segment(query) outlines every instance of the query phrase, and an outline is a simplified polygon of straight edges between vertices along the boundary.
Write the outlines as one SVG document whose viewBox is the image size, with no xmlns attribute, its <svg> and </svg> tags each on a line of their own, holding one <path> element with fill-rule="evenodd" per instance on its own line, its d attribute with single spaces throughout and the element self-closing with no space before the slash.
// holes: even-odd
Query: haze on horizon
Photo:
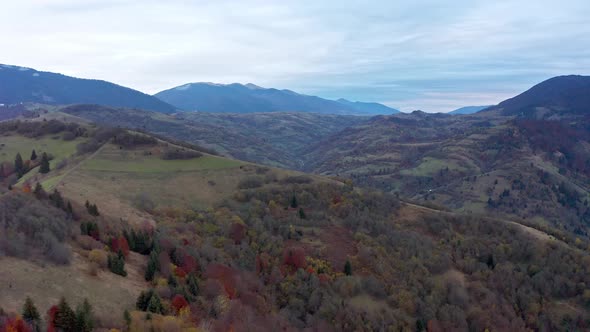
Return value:
<svg viewBox="0 0 590 332">
<path fill-rule="evenodd" d="M 151 94 L 189 82 L 252 83 L 262 86 L 288 89 L 321 97 L 380 102 L 400 110 L 449 111 L 462 106 L 496 104 L 551 76 L 570 74 L 590 74 L 590 3 L 586 0 L 544 1 L 499 1 L 461 0 L 444 2 L 432 0 L 416 1 L 373 1 L 369 4 L 356 1 L 249 1 L 125 0 L 22 0 L 3 3 L 0 18 L 1 63 L 17 65 L 79 77 L 103 79 Z"/>
</svg>

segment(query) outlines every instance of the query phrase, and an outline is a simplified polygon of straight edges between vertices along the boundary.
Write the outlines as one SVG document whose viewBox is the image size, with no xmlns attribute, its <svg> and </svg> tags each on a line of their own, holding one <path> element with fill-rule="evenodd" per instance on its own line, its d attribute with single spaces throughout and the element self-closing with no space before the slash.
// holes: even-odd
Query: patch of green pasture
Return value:
<svg viewBox="0 0 590 332">
<path fill-rule="evenodd" d="M 115 160 L 111 154 L 107 160 L 100 155 L 84 162 L 81 168 L 84 170 L 97 171 L 120 172 L 155 173 L 196 171 L 205 170 L 212 170 L 232 168 L 242 165 L 241 162 L 229 159 L 211 156 L 206 156 L 185 160 L 164 160 L 154 156 L 144 156 L 141 158 Z"/>
<path fill-rule="evenodd" d="M 400 173 L 404 175 L 421 176 L 429 176 L 434 174 L 442 169 L 446 169 L 447 167 L 451 170 L 464 170 L 464 168 L 458 165 L 455 161 L 438 159 L 429 157 L 424 157 L 422 161 L 417 167 L 409 169 L 403 170 Z"/>
<path fill-rule="evenodd" d="M 53 168 L 62 160 L 76 153 L 76 145 L 85 140 L 83 138 L 79 138 L 69 141 L 65 141 L 61 139 L 61 135 L 53 135 L 51 136 L 45 136 L 38 138 L 29 138 L 22 136 L 0 136 L 0 162 L 13 162 L 17 153 L 21 154 L 23 160 L 28 160 L 34 148 L 39 159 L 44 151 L 55 158 L 50 162 L 50 166 Z M 56 139 L 52 137 L 60 137 Z"/>
</svg>

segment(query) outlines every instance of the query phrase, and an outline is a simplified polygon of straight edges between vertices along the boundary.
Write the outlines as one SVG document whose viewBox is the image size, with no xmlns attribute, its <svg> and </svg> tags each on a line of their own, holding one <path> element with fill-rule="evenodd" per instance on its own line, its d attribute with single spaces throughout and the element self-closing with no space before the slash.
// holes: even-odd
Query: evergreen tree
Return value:
<svg viewBox="0 0 590 332">
<path fill-rule="evenodd" d="M 67 212 L 69 216 L 73 216 L 73 209 L 72 205 L 70 201 L 68 201 L 66 209 L 66 213 Z"/>
<path fill-rule="evenodd" d="M 45 174 L 49 172 L 50 170 L 50 166 L 48 157 L 46 153 L 43 153 L 41 160 L 39 172 L 43 174 Z"/>
<path fill-rule="evenodd" d="M 152 281 L 156 272 L 157 268 L 157 257 L 155 260 L 153 255 L 150 255 L 144 277 L 146 281 Z"/>
<path fill-rule="evenodd" d="M 46 193 L 41 184 L 37 182 L 33 191 L 34 194 L 38 199 L 46 197 Z"/>
<path fill-rule="evenodd" d="M 125 277 L 127 276 L 127 272 L 125 270 L 125 262 L 124 257 L 120 249 L 117 255 L 109 255 L 108 260 L 108 266 L 111 272 Z"/>
<path fill-rule="evenodd" d="M 27 297 L 23 306 L 22 315 L 23 319 L 30 325 L 33 327 L 34 331 L 40 331 L 40 317 L 39 313 L 32 300 L 30 297 Z"/>
<path fill-rule="evenodd" d="M 37 155 L 35 150 L 33 148 L 31 155 L 30 160 L 33 161 L 37 159 Z"/>
<path fill-rule="evenodd" d="M 295 195 L 293 195 L 290 206 L 293 208 L 297 208 L 298 207 L 298 203 Z"/>
<path fill-rule="evenodd" d="M 349 260 L 347 260 L 344 267 L 344 271 L 345 275 L 349 276 L 352 275 L 352 268 L 351 264 Z"/>
<path fill-rule="evenodd" d="M 76 332 L 76 316 L 74 312 L 70 307 L 64 297 L 62 297 L 58 305 L 58 309 L 55 315 L 54 325 L 57 330 L 61 330 L 65 332 Z"/>
<path fill-rule="evenodd" d="M 124 312 L 124 318 L 126 325 L 126 326 L 128 330 L 131 323 L 132 319 L 130 314 L 128 310 L 126 309 Z"/>
<path fill-rule="evenodd" d="M 3 179 L 4 177 L 4 164 L 0 162 L 0 179 Z"/>
<path fill-rule="evenodd" d="M 94 322 L 92 312 L 92 308 L 87 299 L 84 299 L 83 303 L 76 308 L 76 331 L 83 332 L 91 332 L 94 326 Z"/>
<path fill-rule="evenodd" d="M 300 207 L 298 212 L 300 219 L 306 219 L 306 215 L 303 209 L 301 208 Z"/>
<path fill-rule="evenodd" d="M 187 278 L 187 280 L 186 282 L 188 287 L 188 291 L 189 291 L 191 295 L 196 296 L 200 295 L 199 294 L 199 288 L 198 281 L 194 273 L 190 273 Z"/>
<path fill-rule="evenodd" d="M 25 172 L 23 160 L 20 154 L 21 153 L 17 153 L 14 163 L 14 169 L 16 173 L 19 178 L 23 176 Z"/>
<path fill-rule="evenodd" d="M 171 287 L 176 287 L 178 286 L 178 282 L 174 276 L 175 275 L 171 274 L 170 275 L 168 278 L 168 285 Z"/>
<path fill-rule="evenodd" d="M 147 309 L 147 311 L 154 313 L 161 314 L 165 313 L 163 312 L 163 306 L 160 297 L 156 294 L 154 293 L 151 297 L 148 304 Z"/>
</svg>

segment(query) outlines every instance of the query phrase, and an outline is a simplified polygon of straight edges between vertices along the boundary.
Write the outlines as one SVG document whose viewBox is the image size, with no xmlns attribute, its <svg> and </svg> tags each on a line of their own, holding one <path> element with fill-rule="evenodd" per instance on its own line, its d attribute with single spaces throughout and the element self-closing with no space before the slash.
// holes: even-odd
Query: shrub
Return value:
<svg viewBox="0 0 590 332">
<path fill-rule="evenodd" d="M 241 189 L 252 189 L 262 187 L 262 186 L 264 182 L 262 178 L 257 176 L 251 176 L 253 177 L 248 177 L 242 180 L 238 183 L 238 188 Z"/>
<path fill-rule="evenodd" d="M 104 250 L 98 249 L 94 249 L 90 252 L 88 257 L 90 261 L 95 263 L 101 268 L 107 268 L 108 266 L 108 254 Z"/>
</svg>

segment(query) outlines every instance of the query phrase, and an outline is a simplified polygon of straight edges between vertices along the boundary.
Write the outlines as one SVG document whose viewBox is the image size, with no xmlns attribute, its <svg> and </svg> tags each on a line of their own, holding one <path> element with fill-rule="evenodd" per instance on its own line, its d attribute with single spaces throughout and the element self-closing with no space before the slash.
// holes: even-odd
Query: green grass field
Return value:
<svg viewBox="0 0 590 332">
<path fill-rule="evenodd" d="M 44 151 L 55 158 L 49 163 L 52 168 L 64 159 L 69 157 L 76 153 L 76 145 L 85 140 L 80 138 L 70 141 L 63 141 L 59 135 L 57 139 L 49 136 L 45 136 L 40 138 L 28 138 L 20 136 L 2 136 L 0 139 L 0 162 L 13 162 L 17 153 L 20 153 L 23 159 L 26 160 L 30 158 L 33 148 L 36 152 L 39 158 Z"/>
<path fill-rule="evenodd" d="M 400 173 L 404 175 L 421 176 L 430 176 L 443 169 L 449 168 L 449 170 L 456 170 L 460 171 L 465 169 L 460 166 L 452 160 L 443 160 L 429 157 L 425 157 L 420 164 L 416 167 L 411 169 L 403 170 Z"/>
<path fill-rule="evenodd" d="M 95 171 L 122 172 L 142 173 L 179 172 L 222 169 L 239 167 L 242 163 L 238 161 L 212 156 L 205 156 L 198 158 L 186 160 L 163 160 L 157 157 L 149 156 L 132 160 L 118 160 L 111 158 L 103 158 L 100 155 L 85 162 L 81 168 L 84 170 Z"/>
</svg>

